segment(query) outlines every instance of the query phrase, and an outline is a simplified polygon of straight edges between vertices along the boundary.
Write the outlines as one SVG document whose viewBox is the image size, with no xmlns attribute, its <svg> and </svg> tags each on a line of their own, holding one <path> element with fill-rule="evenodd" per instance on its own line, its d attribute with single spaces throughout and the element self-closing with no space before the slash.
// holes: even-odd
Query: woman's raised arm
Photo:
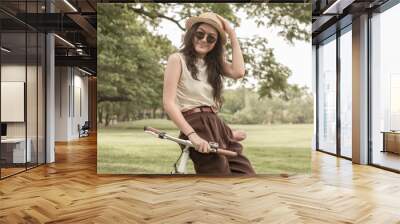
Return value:
<svg viewBox="0 0 400 224">
<path fill-rule="evenodd" d="M 223 67 L 224 75 L 231 78 L 236 79 L 242 78 L 245 74 L 245 70 L 244 61 L 242 53 L 239 42 L 237 38 L 235 30 L 230 26 L 229 22 L 219 15 L 218 18 L 222 21 L 224 28 L 225 31 L 228 35 L 230 39 L 232 48 L 232 63 L 227 62 L 227 61 L 224 54 L 224 57 L 222 67 Z"/>
</svg>

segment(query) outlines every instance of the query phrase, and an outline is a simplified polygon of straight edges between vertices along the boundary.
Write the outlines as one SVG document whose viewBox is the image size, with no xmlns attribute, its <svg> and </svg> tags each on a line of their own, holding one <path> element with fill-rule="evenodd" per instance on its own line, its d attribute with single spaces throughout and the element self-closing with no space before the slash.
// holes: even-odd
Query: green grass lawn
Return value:
<svg viewBox="0 0 400 224">
<path fill-rule="evenodd" d="M 174 142 L 157 138 L 143 131 L 143 127 L 146 125 L 165 131 L 170 135 L 174 136 L 178 136 L 179 131 L 171 121 L 165 120 L 143 120 L 129 123 L 121 123 L 110 128 L 99 128 L 98 133 L 98 173 L 131 174 L 168 174 L 173 170 L 172 166 L 180 154 L 180 147 Z M 229 125 L 233 129 L 243 129 L 247 134 L 247 139 L 241 142 L 244 147 L 244 154 L 248 157 L 256 171 L 257 174 L 305 173 L 310 172 L 310 164 L 311 140 L 313 128 L 313 124 L 303 124 L 299 125 Z M 188 165 L 189 173 L 194 173 L 193 165 L 191 160 Z"/>
</svg>

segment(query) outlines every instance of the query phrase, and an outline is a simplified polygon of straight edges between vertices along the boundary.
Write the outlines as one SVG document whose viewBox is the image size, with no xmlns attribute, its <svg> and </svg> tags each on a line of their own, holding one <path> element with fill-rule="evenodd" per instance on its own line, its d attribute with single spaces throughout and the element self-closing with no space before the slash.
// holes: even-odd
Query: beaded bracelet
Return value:
<svg viewBox="0 0 400 224">
<path fill-rule="evenodd" d="M 193 131 L 191 132 L 188 134 L 187 133 L 187 137 L 188 137 L 192 134 L 197 132 Z"/>
</svg>

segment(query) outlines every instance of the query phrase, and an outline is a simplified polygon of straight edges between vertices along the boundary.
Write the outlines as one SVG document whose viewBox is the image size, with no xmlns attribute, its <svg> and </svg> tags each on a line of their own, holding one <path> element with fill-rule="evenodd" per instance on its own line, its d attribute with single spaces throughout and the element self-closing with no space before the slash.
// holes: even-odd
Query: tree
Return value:
<svg viewBox="0 0 400 224">
<path fill-rule="evenodd" d="M 279 34 L 291 44 L 295 40 L 309 40 L 309 23 L 311 15 L 310 4 L 277 4 L 255 3 L 250 4 L 202 3 L 170 3 L 166 4 L 144 3 L 132 3 L 128 4 L 98 4 L 98 101 L 101 114 L 106 118 L 106 124 L 110 123 L 109 119 L 115 117 L 128 119 L 149 110 L 155 111 L 161 107 L 163 72 L 168 56 L 177 50 L 165 36 L 158 35 L 156 31 L 162 20 L 167 20 L 172 22 L 184 32 L 184 21 L 189 17 L 207 11 L 213 11 L 228 19 L 236 26 L 240 25 L 240 18 L 236 15 L 243 12 L 249 17 L 254 18 L 260 28 L 276 27 L 280 30 Z M 258 78 L 260 85 L 259 92 L 260 96 L 272 96 L 278 94 L 285 96 L 290 85 L 286 82 L 291 74 L 290 69 L 278 62 L 275 58 L 273 50 L 265 38 L 255 37 L 253 38 L 240 40 L 244 54 L 247 73 L 243 83 L 250 77 Z M 227 49 L 228 53 L 232 50 L 228 44 Z"/>
<path fill-rule="evenodd" d="M 98 100 L 99 106 L 107 102 L 119 102 L 123 104 L 129 102 L 129 107 L 123 107 L 134 112 L 134 111 L 150 108 L 157 108 L 161 106 L 162 85 L 163 75 L 163 64 L 165 64 L 165 57 L 176 50 L 167 38 L 149 32 L 136 13 L 129 9 L 129 5 L 123 4 L 107 4 L 107 7 L 98 7 L 98 66 L 99 70 L 98 79 Z M 105 117 L 110 118 L 106 113 L 111 113 L 110 106 L 102 108 Z M 107 120 L 105 124 L 110 124 Z"/>
<path fill-rule="evenodd" d="M 224 104 L 220 114 L 225 121 L 229 123 L 246 124 L 266 124 L 285 123 L 300 124 L 313 122 L 313 97 L 307 87 L 299 87 L 295 85 L 287 90 L 287 100 L 275 95 L 270 98 L 268 97 L 260 97 L 254 90 L 243 88 L 232 90 L 224 91 Z"/>
<path fill-rule="evenodd" d="M 296 40 L 310 40 L 310 34 L 311 8 L 311 3 L 288 3 L 282 4 L 272 3 L 251 3 L 225 4 L 217 3 L 213 4 L 193 3 L 176 3 L 164 4 L 139 3 L 131 5 L 132 10 L 144 19 L 155 30 L 163 18 L 173 22 L 184 32 L 184 27 L 183 23 L 187 17 L 199 14 L 206 11 L 216 12 L 229 20 L 236 26 L 240 26 L 240 19 L 237 14 L 244 11 L 248 18 L 254 18 L 255 22 L 260 28 L 267 29 L 270 27 L 277 27 L 281 36 L 291 44 Z M 287 81 L 291 73 L 290 69 L 276 61 L 273 51 L 273 48 L 269 47 L 267 39 L 259 37 L 255 37 L 251 39 L 242 39 L 240 40 L 244 55 L 244 59 L 247 66 L 247 77 L 241 81 L 246 84 L 248 78 L 252 77 L 259 80 L 260 87 L 259 92 L 260 96 L 266 96 L 271 97 L 274 92 L 285 96 L 288 85 Z M 228 54 L 231 55 L 231 49 L 228 44 Z M 229 80 L 229 84 L 233 84 L 234 81 Z"/>
</svg>

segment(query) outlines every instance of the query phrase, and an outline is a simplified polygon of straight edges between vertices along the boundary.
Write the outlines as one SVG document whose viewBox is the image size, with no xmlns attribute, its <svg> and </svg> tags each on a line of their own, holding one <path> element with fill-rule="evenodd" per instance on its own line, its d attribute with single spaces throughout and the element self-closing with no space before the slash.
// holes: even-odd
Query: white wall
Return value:
<svg viewBox="0 0 400 224">
<path fill-rule="evenodd" d="M 25 64 L 23 65 L 14 65 L 8 64 L 4 65 L 4 63 L 1 67 L 2 71 L 1 73 L 2 77 L 2 81 L 20 81 L 25 82 L 26 69 Z"/>
<path fill-rule="evenodd" d="M 6 95 L 9 94 L 14 95 L 18 93 L 10 93 L 13 91 L 6 91 L 3 85 L 8 82 L 13 83 L 18 82 L 26 84 L 26 100 L 25 95 L 20 97 L 21 102 L 13 101 L 8 103 L 20 104 L 18 108 L 12 107 L 16 105 L 9 106 L 5 106 L 3 101 L 1 104 L 2 116 L 5 113 L 21 114 L 18 116 L 20 121 L 14 122 L 7 122 L 7 137 L 12 138 L 23 138 L 27 136 L 31 143 L 30 147 L 32 152 L 32 161 L 36 162 L 37 157 L 39 163 L 44 163 L 45 156 L 45 141 L 44 137 L 45 133 L 44 106 L 45 94 L 42 69 L 40 65 L 38 67 L 29 65 L 25 67 L 25 64 L 14 64 L 2 64 L 1 68 L 2 82 L 2 99 L 11 97 Z M 24 94 L 24 87 L 17 90 L 19 94 Z M 24 116 L 26 111 L 26 121 Z M 3 116 L 1 120 L 5 120 Z M 49 160 L 47 161 L 51 162 L 53 161 Z"/>
<path fill-rule="evenodd" d="M 1 81 L 1 106 L 2 110 L 1 111 L 1 122 L 25 122 L 24 114 L 25 82 L 7 82 Z M 36 105 L 33 106 L 36 108 Z"/>
<path fill-rule="evenodd" d="M 25 82 L 26 69 L 25 65 L 11 64 L 3 64 L 1 67 L 1 80 L 4 81 L 16 81 Z M 25 135 L 25 122 L 8 122 L 7 125 L 7 136 L 10 137 L 24 137 Z M 1 110 L 7 110 L 7 108 L 1 108 Z"/>
<path fill-rule="evenodd" d="M 69 100 L 68 92 L 68 88 L 70 81 L 70 77 L 68 74 L 68 67 L 56 67 L 55 70 L 55 141 L 68 141 L 68 120 L 69 114 L 68 110 L 69 106 L 68 100 Z"/>
<path fill-rule="evenodd" d="M 55 141 L 67 141 L 79 138 L 78 128 L 78 124 L 82 126 L 88 119 L 88 78 L 82 75 L 85 75 L 75 68 L 69 67 L 56 67 L 56 82 L 55 105 L 56 132 Z"/>
</svg>

